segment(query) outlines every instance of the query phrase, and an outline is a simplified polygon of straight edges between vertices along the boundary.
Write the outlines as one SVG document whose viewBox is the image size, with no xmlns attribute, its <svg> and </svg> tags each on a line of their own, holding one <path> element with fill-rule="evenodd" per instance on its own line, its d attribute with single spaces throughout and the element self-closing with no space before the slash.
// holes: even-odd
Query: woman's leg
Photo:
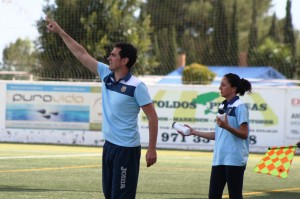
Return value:
<svg viewBox="0 0 300 199">
<path fill-rule="evenodd" d="M 246 166 L 226 166 L 227 183 L 229 195 L 230 199 L 241 199 L 243 198 L 242 194 L 243 186 L 244 172 L 246 168 Z"/>
<path fill-rule="evenodd" d="M 221 199 L 226 182 L 225 166 L 221 165 L 222 166 L 212 166 L 210 181 L 209 190 L 209 199 Z"/>
</svg>

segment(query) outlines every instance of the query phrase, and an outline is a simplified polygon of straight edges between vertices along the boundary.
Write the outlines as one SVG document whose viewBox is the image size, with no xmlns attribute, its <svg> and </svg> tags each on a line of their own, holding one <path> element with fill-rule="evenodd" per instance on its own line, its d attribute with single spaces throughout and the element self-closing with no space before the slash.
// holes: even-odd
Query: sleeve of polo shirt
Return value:
<svg viewBox="0 0 300 199">
<path fill-rule="evenodd" d="M 103 78 L 105 77 L 110 73 L 109 66 L 101 62 L 98 62 L 98 65 L 97 70 L 101 80 L 105 79 Z"/>
<path fill-rule="evenodd" d="M 238 125 L 241 125 L 243 123 L 248 123 L 249 125 L 249 112 L 246 106 L 244 104 L 237 107 L 237 117 Z"/>
<path fill-rule="evenodd" d="M 137 85 L 134 96 L 136 100 L 140 107 L 141 106 L 142 106 L 152 103 L 152 100 L 147 87 L 142 81 L 141 83 Z"/>
</svg>

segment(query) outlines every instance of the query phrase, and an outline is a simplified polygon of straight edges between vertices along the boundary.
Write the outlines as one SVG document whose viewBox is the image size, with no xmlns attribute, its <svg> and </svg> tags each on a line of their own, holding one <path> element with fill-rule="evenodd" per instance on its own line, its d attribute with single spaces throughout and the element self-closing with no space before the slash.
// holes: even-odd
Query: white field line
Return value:
<svg viewBox="0 0 300 199">
<path fill-rule="evenodd" d="M 75 157 L 100 157 L 103 155 L 99 154 L 75 154 L 73 155 L 69 154 L 66 154 L 62 155 L 47 155 L 31 156 L 16 156 L 4 157 L 0 157 L 0 160 L 11 159 L 32 159 L 49 158 L 58 158 Z"/>
</svg>

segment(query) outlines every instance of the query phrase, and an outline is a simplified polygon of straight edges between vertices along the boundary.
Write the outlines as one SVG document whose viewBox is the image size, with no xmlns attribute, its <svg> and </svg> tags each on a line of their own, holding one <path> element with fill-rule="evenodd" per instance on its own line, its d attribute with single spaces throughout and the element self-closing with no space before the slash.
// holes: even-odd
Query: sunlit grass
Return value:
<svg viewBox="0 0 300 199">
<path fill-rule="evenodd" d="M 0 198 L 11 199 L 31 199 L 35 198 L 56 199 L 90 199 L 103 198 L 101 176 L 101 161 L 102 147 L 93 147 L 27 144 L 12 144 L 2 143 L 0 146 Z M 147 168 L 145 162 L 145 155 L 146 151 L 143 148 L 142 153 L 140 175 L 137 193 L 137 198 L 146 199 L 166 199 L 179 198 L 183 199 L 198 198 L 207 198 L 212 156 L 212 152 L 166 150 L 158 149 L 158 161 L 154 166 Z M 269 198 L 276 199 L 300 198 L 300 158 L 297 154 L 294 158 L 288 178 L 282 179 L 268 175 L 255 173 L 253 169 L 263 156 L 263 154 L 251 154 L 249 160 L 245 174 L 244 187 L 244 198 Z M 224 198 L 228 198 L 226 188 L 224 191 Z"/>
</svg>

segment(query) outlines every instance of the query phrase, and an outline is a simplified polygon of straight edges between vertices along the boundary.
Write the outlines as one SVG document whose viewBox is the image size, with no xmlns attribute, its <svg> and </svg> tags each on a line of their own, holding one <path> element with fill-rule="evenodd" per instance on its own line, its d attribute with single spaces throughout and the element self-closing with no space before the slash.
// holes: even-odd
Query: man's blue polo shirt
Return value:
<svg viewBox="0 0 300 199">
<path fill-rule="evenodd" d="M 104 136 L 104 139 L 112 143 L 120 146 L 131 147 L 140 146 L 140 138 L 138 124 L 138 116 L 141 106 L 152 103 L 151 97 L 145 84 L 140 80 L 134 76 L 129 72 L 126 76 L 117 82 L 115 81 L 114 74 L 109 70 L 108 65 L 100 62 L 98 64 L 98 73 L 102 81 L 102 109 L 103 115 L 102 128 L 102 132 Z"/>
</svg>

